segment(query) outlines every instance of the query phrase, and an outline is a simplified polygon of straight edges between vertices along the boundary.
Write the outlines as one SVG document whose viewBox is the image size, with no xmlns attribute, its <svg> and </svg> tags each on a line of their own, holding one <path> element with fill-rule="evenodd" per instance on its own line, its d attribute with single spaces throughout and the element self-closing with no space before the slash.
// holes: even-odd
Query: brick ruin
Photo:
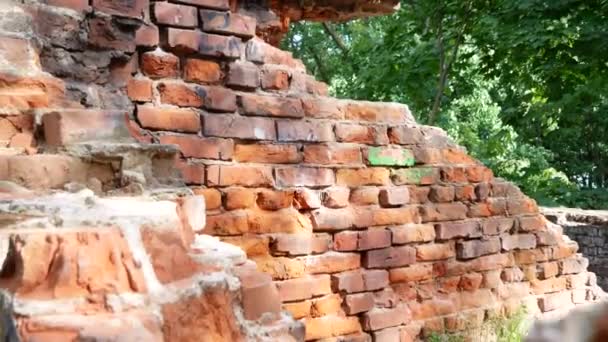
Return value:
<svg viewBox="0 0 608 342">
<path fill-rule="evenodd" d="M 435 332 L 475 331 L 487 320 L 526 307 L 529 315 L 557 314 L 604 297 L 576 244 L 540 214 L 535 202 L 472 158 L 440 129 L 417 124 L 406 105 L 329 98 L 326 85 L 308 75 L 302 62 L 274 46 L 293 20 L 342 20 L 392 12 L 396 1 L 328 0 L 323 2 L 196 0 L 155 1 L 143 0 L 27 0 L 0 3 L 0 249 L 4 261 L 0 274 L 2 316 L 0 331 L 5 341 L 63 341 L 86 340 L 139 341 L 415 341 Z"/>
</svg>

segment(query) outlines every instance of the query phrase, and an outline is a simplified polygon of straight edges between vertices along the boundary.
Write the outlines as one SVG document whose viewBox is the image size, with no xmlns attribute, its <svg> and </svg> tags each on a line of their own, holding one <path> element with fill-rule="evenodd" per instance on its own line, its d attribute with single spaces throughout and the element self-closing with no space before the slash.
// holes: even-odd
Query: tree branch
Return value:
<svg viewBox="0 0 608 342">
<path fill-rule="evenodd" d="M 348 48 L 336 31 L 331 27 L 329 23 L 323 22 L 322 25 L 327 34 L 329 34 L 332 39 L 334 42 L 343 53 L 347 57 L 349 53 L 350 52 Z"/>
</svg>

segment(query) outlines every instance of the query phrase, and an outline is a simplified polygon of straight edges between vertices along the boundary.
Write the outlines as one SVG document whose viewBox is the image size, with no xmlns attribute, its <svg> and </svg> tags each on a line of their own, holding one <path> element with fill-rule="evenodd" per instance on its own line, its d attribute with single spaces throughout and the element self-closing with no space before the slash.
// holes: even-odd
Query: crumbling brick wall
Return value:
<svg viewBox="0 0 608 342">
<path fill-rule="evenodd" d="M 510 183 L 494 178 L 491 171 L 469 156 L 437 128 L 416 124 L 406 105 L 328 98 L 326 86 L 307 74 L 302 62 L 265 41 L 275 42 L 293 15 L 287 2 L 261 4 L 208 0 L 50 1 L 23 6 L 33 19 L 34 44 L 29 40 L 23 49 L 34 49 L 40 56 L 38 68 L 46 77 L 27 83 L 31 75 L 4 81 L 10 88 L 0 99 L 20 112 L 42 107 L 77 109 L 45 111 L 23 151 L 34 154 L 87 139 L 114 140 L 121 136 L 123 115 L 126 111 L 129 132 L 142 143 L 178 145 L 181 157 L 175 164 L 192 191 L 206 198 L 208 223 L 195 233 L 213 235 L 242 248 L 259 269 L 274 278 L 284 309 L 306 325 L 305 340 L 373 341 L 411 341 L 434 332 L 472 330 L 496 314 L 513 312 L 525 303 L 530 313 L 553 313 L 597 299 L 601 294 L 576 245 L 541 217 L 535 203 Z M 128 161 L 121 164 L 103 163 L 86 177 L 76 179 L 102 192 L 158 179 L 159 166 Z M 55 188 L 73 180 L 75 172 L 63 172 L 59 181 L 43 182 L 49 174 L 45 163 L 34 165 L 35 177 L 25 175 L 23 164 L 9 156 L 3 178 L 32 187 Z M 319 18 L 328 12 L 314 9 L 295 11 Z M 16 134 L 30 132 L 14 124 L 8 147 Z M 14 67 L 19 58 L 4 54 Z M 36 150 L 36 136 L 44 146 Z M 170 179 L 170 169 L 160 173 Z M 71 170 L 71 163 L 60 169 Z"/>
</svg>

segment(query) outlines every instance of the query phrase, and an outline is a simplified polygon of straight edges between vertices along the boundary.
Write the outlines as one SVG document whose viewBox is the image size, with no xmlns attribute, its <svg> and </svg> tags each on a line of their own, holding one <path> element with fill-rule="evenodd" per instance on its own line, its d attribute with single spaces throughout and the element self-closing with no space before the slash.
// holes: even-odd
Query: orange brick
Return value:
<svg viewBox="0 0 608 342">
<path fill-rule="evenodd" d="M 367 168 L 363 169 L 339 169 L 336 174 L 336 184 L 351 187 L 357 187 L 367 185 L 385 185 L 389 184 L 389 170 L 384 168 Z"/>
<path fill-rule="evenodd" d="M 227 210 L 242 209 L 248 208 L 252 207 L 255 203 L 256 198 L 256 194 L 254 190 L 245 188 L 236 187 L 234 188 L 229 188 L 224 190 L 226 200 L 224 205 Z"/>
<path fill-rule="evenodd" d="M 220 208 L 222 204 L 222 200 L 221 193 L 217 189 L 197 188 L 193 189 L 194 194 L 204 196 L 205 198 L 206 210 L 214 210 Z"/>
<path fill-rule="evenodd" d="M 221 69 L 218 63 L 199 59 L 189 58 L 186 62 L 184 66 L 184 80 L 189 82 L 193 82 L 207 84 L 212 84 L 216 83 L 220 81 L 222 77 Z"/>
<path fill-rule="evenodd" d="M 252 162 L 257 163 L 280 164 L 299 163 L 302 158 L 299 153 L 296 145 L 280 144 L 237 144 L 234 153 L 234 159 L 240 162 Z"/>
</svg>

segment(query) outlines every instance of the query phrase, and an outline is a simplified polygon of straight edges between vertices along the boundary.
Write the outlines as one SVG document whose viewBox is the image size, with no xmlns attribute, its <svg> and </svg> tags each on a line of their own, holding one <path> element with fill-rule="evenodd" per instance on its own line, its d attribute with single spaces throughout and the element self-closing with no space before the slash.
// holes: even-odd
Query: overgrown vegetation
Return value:
<svg viewBox="0 0 608 342">
<path fill-rule="evenodd" d="M 296 23 L 283 42 L 283 47 L 294 52 L 318 78 L 329 83 L 332 93 L 339 97 L 408 103 L 419 122 L 442 126 L 475 156 L 491 167 L 497 175 L 514 181 L 542 204 L 574 206 L 589 208 L 608 208 L 608 73 L 608 0 L 404 0 L 399 11 L 393 15 L 338 24 Z"/>
<path fill-rule="evenodd" d="M 432 342 L 461 342 L 470 341 L 497 342 L 522 342 L 526 334 L 530 327 L 526 309 L 522 307 L 509 317 L 501 316 L 492 318 L 484 322 L 480 328 L 469 330 L 459 333 L 446 333 L 442 334 L 434 333 L 429 336 L 425 341 Z"/>
</svg>

